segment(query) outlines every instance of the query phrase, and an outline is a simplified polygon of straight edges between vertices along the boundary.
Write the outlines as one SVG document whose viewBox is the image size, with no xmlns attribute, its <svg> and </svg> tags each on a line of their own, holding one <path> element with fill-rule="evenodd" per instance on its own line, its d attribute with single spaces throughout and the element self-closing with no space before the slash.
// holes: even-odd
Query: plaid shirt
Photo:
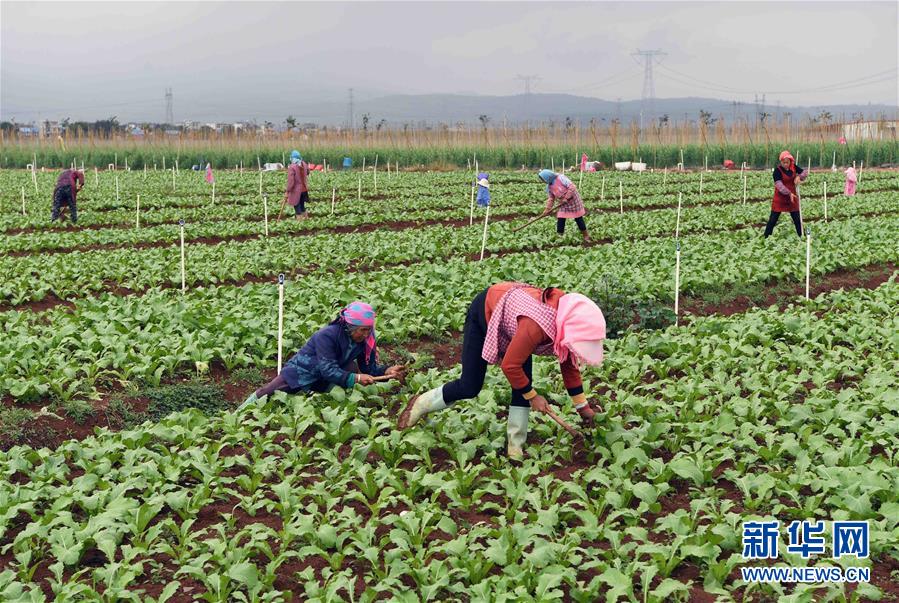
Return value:
<svg viewBox="0 0 899 603">
<path fill-rule="evenodd" d="M 517 282 L 500 300 L 494 310 L 488 325 L 485 341 L 482 351 L 482 358 L 491 364 L 497 364 L 503 357 L 518 328 L 518 317 L 525 316 L 535 321 L 549 338 L 551 342 L 539 346 L 535 351 L 536 355 L 553 356 L 553 340 L 555 336 L 555 328 L 556 310 L 549 306 L 536 300 L 521 289 L 533 286 Z"/>
<path fill-rule="evenodd" d="M 552 184 L 547 187 L 548 198 L 546 205 L 546 210 L 551 210 L 557 200 L 563 201 L 558 210 L 557 217 L 562 218 L 573 218 L 582 217 L 586 212 L 584 204 L 576 187 L 566 176 L 559 174 L 555 179 Z"/>
</svg>

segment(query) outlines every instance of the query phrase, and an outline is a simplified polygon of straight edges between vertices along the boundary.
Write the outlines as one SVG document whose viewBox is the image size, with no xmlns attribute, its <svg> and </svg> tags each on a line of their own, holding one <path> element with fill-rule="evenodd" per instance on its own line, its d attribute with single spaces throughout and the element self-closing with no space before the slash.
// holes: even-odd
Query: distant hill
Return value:
<svg viewBox="0 0 899 603">
<path fill-rule="evenodd" d="M 432 94 L 428 95 L 391 95 L 357 101 L 355 115 L 358 128 L 363 114 L 370 114 L 370 128 L 383 118 L 395 126 L 402 122 L 455 123 L 478 124 L 479 115 L 487 115 L 492 125 L 530 121 L 564 121 L 566 117 L 585 125 L 593 118 L 600 122 L 620 118 L 624 123 L 640 119 L 642 104 L 641 100 L 618 101 L 564 94 L 542 94 L 499 96 Z M 686 98 L 655 99 L 655 114 L 659 116 L 667 114 L 671 120 L 697 119 L 701 110 L 729 120 L 735 115 L 753 117 L 758 110 L 753 103 L 742 103 L 735 105 L 732 101 L 710 98 L 690 97 Z M 764 109 L 774 117 L 789 111 L 796 119 L 829 111 L 836 120 L 842 115 L 848 119 L 859 113 L 872 120 L 883 114 L 894 117 L 898 108 L 885 105 L 860 105 L 777 106 L 769 104 Z M 298 107 L 295 113 L 299 121 L 315 121 L 322 124 L 339 125 L 346 121 L 346 106 L 335 107 L 334 103 L 311 103 Z"/>
</svg>

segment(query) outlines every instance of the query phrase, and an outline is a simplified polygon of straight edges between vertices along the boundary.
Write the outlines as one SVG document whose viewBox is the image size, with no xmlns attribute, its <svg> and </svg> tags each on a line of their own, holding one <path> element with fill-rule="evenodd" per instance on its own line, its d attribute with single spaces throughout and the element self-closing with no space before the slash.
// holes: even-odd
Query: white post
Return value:
<svg viewBox="0 0 899 603">
<path fill-rule="evenodd" d="M 269 235 L 268 212 L 267 205 L 267 195 L 263 195 L 264 213 L 264 228 L 265 236 L 268 237 Z"/>
<path fill-rule="evenodd" d="M 374 192 L 376 196 L 377 194 L 377 166 L 375 165 L 373 169 L 374 185 Z"/>
<path fill-rule="evenodd" d="M 679 319 L 679 297 L 680 275 L 680 244 L 678 240 L 676 243 L 676 256 L 675 279 L 675 294 L 674 301 L 675 323 L 677 326 Z"/>
<path fill-rule="evenodd" d="M 684 159 L 683 150 L 681 147 L 680 152 L 680 161 L 681 169 L 684 169 Z"/>
<path fill-rule="evenodd" d="M 864 165 L 864 161 L 861 161 L 858 173 L 857 180 L 857 185 L 860 186 L 861 176 L 863 171 Z"/>
<path fill-rule="evenodd" d="M 826 223 L 828 220 L 828 216 L 827 193 L 827 182 L 825 179 L 824 184 L 824 219 Z"/>
<path fill-rule="evenodd" d="M 578 189 L 580 190 L 582 185 L 583 175 L 583 170 L 581 170 L 579 176 Z"/>
<path fill-rule="evenodd" d="M 125 158 L 125 169 L 126 171 L 130 171 L 128 164 L 127 155 Z"/>
<path fill-rule="evenodd" d="M 22 215 L 25 216 L 26 214 L 26 209 L 25 192 L 25 188 L 24 185 L 21 189 L 22 211 Z"/>
<path fill-rule="evenodd" d="M 114 156 L 114 169 L 117 170 L 117 153 L 115 153 Z"/>
<path fill-rule="evenodd" d="M 705 171 L 708 171 L 708 157 L 706 153 L 704 160 L 705 167 Z"/>
<path fill-rule="evenodd" d="M 358 176 L 357 197 L 357 201 L 361 203 L 361 183 L 362 181 L 361 176 Z"/>
<path fill-rule="evenodd" d="M 116 197 L 117 205 L 119 202 L 119 185 L 118 176 L 116 172 L 115 177 L 116 193 Z"/>
<path fill-rule="evenodd" d="M 366 171 L 365 170 L 366 163 L 366 159 L 364 155 L 363 159 L 362 168 L 362 172 Z"/>
<path fill-rule="evenodd" d="M 480 260 L 483 260 L 484 253 L 486 241 L 488 224 L 489 218 L 489 211 L 490 207 L 488 204 L 487 209 L 485 216 L 485 219 L 482 240 L 482 243 L 480 255 Z"/>
<path fill-rule="evenodd" d="M 554 157 L 551 157 L 551 169 L 554 173 L 555 172 L 554 163 Z"/>
<path fill-rule="evenodd" d="M 623 187 L 622 182 L 623 181 L 619 180 L 619 191 L 620 209 L 620 213 L 623 214 Z"/>
<path fill-rule="evenodd" d="M 805 286 L 805 296 L 808 301 L 810 298 L 810 261 L 811 239 L 811 233 L 810 228 L 806 228 L 806 263 Z"/>
<path fill-rule="evenodd" d="M 832 167 L 832 172 L 836 172 L 835 155 L 835 151 L 833 152 Z"/>
<path fill-rule="evenodd" d="M 476 175 L 479 171 L 479 163 L 475 155 L 475 169 Z"/>
<path fill-rule="evenodd" d="M 167 170 L 166 169 L 166 166 L 165 155 L 163 157 L 163 171 Z"/>
<path fill-rule="evenodd" d="M 279 289 L 278 318 L 278 333 L 277 356 L 277 368 L 279 374 L 281 372 L 282 364 L 283 334 L 283 323 L 284 287 L 285 276 L 282 272 L 278 277 Z"/>
<path fill-rule="evenodd" d="M 679 228 L 681 215 L 682 195 L 683 193 L 679 192 L 677 212 L 676 225 L 676 231 L 675 235 L 676 239 L 679 238 Z"/>
<path fill-rule="evenodd" d="M 185 259 L 184 227 L 184 219 L 179 220 L 180 230 L 181 263 L 181 272 L 182 294 L 186 291 Z"/>
<path fill-rule="evenodd" d="M 604 188 L 606 177 L 607 176 L 603 175 L 601 185 L 601 201 L 604 201 Z"/>
<path fill-rule="evenodd" d="M 147 172 L 147 166 L 148 165 L 144 164 L 143 169 L 143 180 L 146 180 Z"/>
<path fill-rule="evenodd" d="M 139 229 L 140 227 L 140 196 L 138 193 L 137 197 L 136 206 L 136 228 Z"/>
<path fill-rule="evenodd" d="M 333 215 L 335 210 L 336 192 L 336 187 L 332 187 L 332 196 L 331 211 L 331 215 Z"/>
</svg>

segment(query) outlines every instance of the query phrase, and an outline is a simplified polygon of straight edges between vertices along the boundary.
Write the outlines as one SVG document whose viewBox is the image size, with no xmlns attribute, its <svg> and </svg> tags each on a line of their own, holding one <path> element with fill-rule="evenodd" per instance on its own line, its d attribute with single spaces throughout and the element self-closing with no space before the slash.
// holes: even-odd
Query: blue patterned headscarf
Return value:
<svg viewBox="0 0 899 603">
<path fill-rule="evenodd" d="M 297 150 L 293 150 L 290 155 L 290 160 L 291 164 L 297 164 L 301 162 L 302 158 L 300 154 Z"/>
<path fill-rule="evenodd" d="M 557 177 L 556 173 L 549 169 L 543 169 L 538 173 L 538 177 L 545 182 L 548 186 L 552 184 Z"/>
</svg>

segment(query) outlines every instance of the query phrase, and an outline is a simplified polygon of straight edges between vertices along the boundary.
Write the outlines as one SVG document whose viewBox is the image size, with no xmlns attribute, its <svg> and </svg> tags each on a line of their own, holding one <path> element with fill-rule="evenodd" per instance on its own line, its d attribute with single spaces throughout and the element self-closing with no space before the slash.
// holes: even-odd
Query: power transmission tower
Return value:
<svg viewBox="0 0 899 603">
<path fill-rule="evenodd" d="M 525 118 L 529 123 L 528 113 L 530 105 L 531 88 L 532 82 L 535 82 L 541 79 L 538 75 L 521 75 L 519 74 L 516 79 L 524 82 L 524 97 L 523 101 Z"/>
<path fill-rule="evenodd" d="M 165 93 L 166 110 L 165 117 L 165 122 L 172 125 L 174 124 L 173 109 L 173 94 L 171 88 L 166 88 Z"/>
<path fill-rule="evenodd" d="M 638 50 L 631 54 L 639 64 L 642 62 L 644 69 L 644 78 L 642 95 L 641 99 L 642 103 L 642 113 L 648 113 L 650 120 L 654 119 L 655 110 L 654 106 L 655 96 L 653 69 L 653 65 L 661 61 L 661 59 L 668 54 L 660 50 Z"/>
<path fill-rule="evenodd" d="M 347 125 L 351 130 L 355 130 L 354 107 L 354 93 L 353 88 L 349 88 L 348 109 L 348 116 Z"/>
</svg>

